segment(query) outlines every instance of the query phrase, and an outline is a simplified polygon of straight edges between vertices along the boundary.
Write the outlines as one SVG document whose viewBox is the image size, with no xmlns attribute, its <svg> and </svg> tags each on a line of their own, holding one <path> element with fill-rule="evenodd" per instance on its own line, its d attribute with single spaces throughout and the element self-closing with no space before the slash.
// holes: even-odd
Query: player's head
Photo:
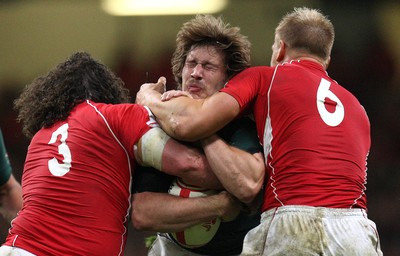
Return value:
<svg viewBox="0 0 400 256">
<path fill-rule="evenodd" d="M 250 43 L 246 36 L 240 34 L 240 28 L 231 26 L 223 21 L 221 17 L 215 17 L 211 15 L 196 15 L 194 18 L 184 24 L 178 33 L 176 41 L 177 45 L 172 60 L 172 70 L 179 88 L 189 91 L 194 97 L 201 98 L 209 96 L 222 88 L 225 83 L 234 75 L 250 66 Z"/>
<path fill-rule="evenodd" d="M 72 54 L 66 61 L 59 64 L 47 74 L 37 78 L 31 83 L 27 85 L 19 97 L 14 103 L 14 107 L 18 112 L 18 121 L 22 121 L 23 127 L 23 133 L 28 137 L 32 137 L 37 131 L 43 127 L 48 127 L 58 121 L 66 119 L 73 108 L 78 104 L 87 99 L 97 102 L 110 103 L 116 104 L 117 103 L 129 102 L 129 92 L 120 78 L 116 77 L 112 71 L 104 65 L 92 58 L 88 53 L 82 52 Z"/>
<path fill-rule="evenodd" d="M 330 20 L 319 11 L 319 10 L 304 7 L 300 8 L 295 8 L 293 12 L 286 14 L 282 19 L 276 28 L 274 43 L 272 47 L 273 53 L 271 59 L 271 66 L 274 66 L 284 60 L 284 56 L 279 56 L 279 49 L 283 46 L 280 44 L 284 43 L 286 48 L 286 53 L 290 54 L 294 57 L 306 56 L 316 58 L 322 62 L 326 66 L 328 65 L 335 35 L 334 34 L 334 27 Z"/>
</svg>

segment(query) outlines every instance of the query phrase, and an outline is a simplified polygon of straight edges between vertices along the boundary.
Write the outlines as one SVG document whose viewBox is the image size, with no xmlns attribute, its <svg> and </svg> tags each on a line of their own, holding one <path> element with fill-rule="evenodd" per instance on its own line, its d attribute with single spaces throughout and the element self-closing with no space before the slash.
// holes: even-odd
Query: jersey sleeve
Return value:
<svg viewBox="0 0 400 256">
<path fill-rule="evenodd" d="M 130 150 L 133 149 L 133 145 L 147 132 L 151 129 L 158 126 L 154 116 L 150 110 L 146 107 L 134 104 L 126 104 L 120 106 L 117 111 L 119 118 L 113 121 L 121 122 L 116 125 L 120 138 L 124 138 L 122 143 L 127 143 L 126 147 Z M 147 191 L 150 192 L 163 192 L 167 193 L 171 183 L 175 177 L 162 172 L 152 167 L 145 167 L 137 164 L 133 173 L 132 189 L 132 193 L 138 193 Z"/>
<path fill-rule="evenodd" d="M 0 131 L 0 186 L 4 185 L 7 182 L 11 175 L 12 170 L 11 166 L 7 153 L 4 142 L 3 137 L 1 130 Z"/>
<path fill-rule="evenodd" d="M 259 87 L 263 84 L 263 70 L 267 67 L 251 67 L 241 72 L 235 76 L 228 82 L 224 88 L 220 90 L 220 91 L 228 94 L 235 98 L 238 102 L 240 106 L 242 113 L 247 112 L 257 96 L 257 94 L 261 91 Z"/>
<path fill-rule="evenodd" d="M 153 127 L 157 127 L 158 125 L 154 119 L 149 109 L 140 105 L 134 104 L 118 104 L 116 105 L 108 105 L 105 110 L 105 114 L 107 115 L 107 119 L 112 129 L 119 140 L 120 140 L 124 147 L 128 149 L 129 153 L 132 157 L 134 155 L 133 150 L 134 146 L 144 134 L 148 131 Z"/>
</svg>

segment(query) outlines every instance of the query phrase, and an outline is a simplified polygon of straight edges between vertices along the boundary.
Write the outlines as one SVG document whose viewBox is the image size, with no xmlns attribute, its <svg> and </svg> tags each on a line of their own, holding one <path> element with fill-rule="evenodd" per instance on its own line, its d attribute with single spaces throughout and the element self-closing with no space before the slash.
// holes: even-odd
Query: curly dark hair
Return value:
<svg viewBox="0 0 400 256">
<path fill-rule="evenodd" d="M 73 54 L 65 61 L 59 64 L 45 75 L 35 78 L 32 83 L 28 84 L 24 89 L 19 97 L 14 102 L 14 107 L 18 112 L 17 121 L 22 123 L 22 132 L 27 138 L 32 138 L 34 134 L 42 128 L 51 126 L 58 121 L 65 120 L 73 108 L 78 104 L 88 99 L 97 102 L 107 103 L 111 104 L 126 103 L 130 102 L 129 90 L 124 85 L 123 81 L 114 74 L 108 67 L 92 58 L 91 55 L 85 52 L 78 52 Z"/>
<path fill-rule="evenodd" d="M 183 24 L 183 25 L 177 35 L 176 41 L 177 45 L 171 61 L 172 67 L 172 71 L 179 88 L 182 82 L 182 71 L 189 51 L 195 47 L 200 46 L 211 45 L 222 52 L 224 56 L 225 66 L 226 64 L 228 78 L 232 77 L 239 72 L 250 66 L 250 50 L 251 44 L 247 37 L 241 34 L 239 27 L 231 27 L 229 23 L 225 23 L 221 17 L 215 17 L 211 15 L 198 14 L 194 18 Z"/>
</svg>

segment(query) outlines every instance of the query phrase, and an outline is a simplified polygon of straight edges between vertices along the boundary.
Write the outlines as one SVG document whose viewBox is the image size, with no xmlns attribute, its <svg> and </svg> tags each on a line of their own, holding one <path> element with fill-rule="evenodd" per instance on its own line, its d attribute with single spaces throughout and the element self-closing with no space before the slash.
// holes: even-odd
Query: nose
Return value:
<svg viewBox="0 0 400 256">
<path fill-rule="evenodd" d="M 192 69 L 191 76 L 194 78 L 200 78 L 202 77 L 203 67 L 201 63 L 197 63 L 195 67 Z"/>
</svg>

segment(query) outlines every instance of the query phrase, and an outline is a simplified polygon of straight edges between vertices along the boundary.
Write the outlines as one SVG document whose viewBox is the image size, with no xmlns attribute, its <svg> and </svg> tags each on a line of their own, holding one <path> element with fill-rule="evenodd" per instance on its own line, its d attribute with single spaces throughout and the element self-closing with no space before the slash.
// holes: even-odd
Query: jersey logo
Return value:
<svg viewBox="0 0 400 256">
<path fill-rule="evenodd" d="M 201 224 L 204 228 L 207 231 L 205 232 L 210 232 L 210 231 L 212 227 L 212 226 L 216 224 L 217 220 L 216 218 L 215 218 L 211 220 L 203 223 Z"/>
<path fill-rule="evenodd" d="M 322 78 L 318 88 L 317 95 L 317 105 L 318 111 L 323 121 L 328 125 L 333 127 L 339 125 L 343 121 L 344 117 L 344 107 L 342 103 L 338 97 L 330 90 L 331 83 L 327 80 Z"/>
</svg>

